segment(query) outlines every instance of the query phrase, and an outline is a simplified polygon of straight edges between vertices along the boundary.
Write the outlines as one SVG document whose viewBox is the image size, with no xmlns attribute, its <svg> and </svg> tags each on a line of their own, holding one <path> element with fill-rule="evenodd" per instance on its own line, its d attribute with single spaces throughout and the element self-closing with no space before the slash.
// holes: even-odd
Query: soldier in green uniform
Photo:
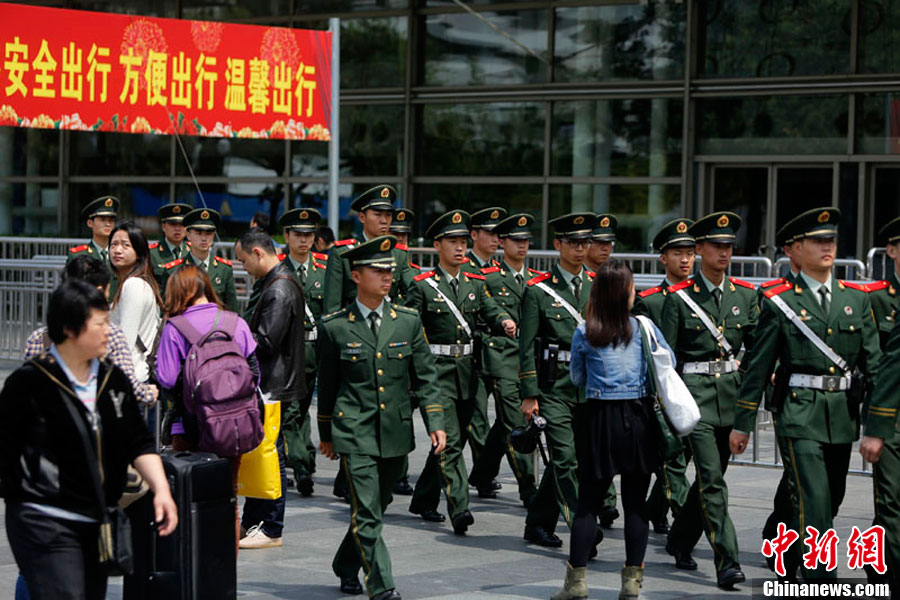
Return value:
<svg viewBox="0 0 900 600">
<path fill-rule="evenodd" d="M 887 255 L 892 261 L 887 279 L 867 285 L 884 356 L 871 405 L 877 407 L 874 411 L 886 414 L 891 410 L 895 413 L 900 396 L 896 393 L 900 386 L 897 376 L 900 371 L 897 366 L 900 355 L 900 335 L 894 326 L 900 310 L 900 231 L 900 217 L 885 225 L 878 233 L 878 238 L 884 242 Z M 892 434 L 885 433 L 885 442 L 880 458 L 873 468 L 873 483 L 875 502 L 875 524 L 885 528 L 885 554 L 888 565 L 888 575 L 894 594 L 900 593 L 900 428 L 896 428 Z"/>
<path fill-rule="evenodd" d="M 73 247 L 68 250 L 67 262 L 82 254 L 87 254 L 101 260 L 111 272 L 110 288 L 108 294 L 110 299 L 114 298 L 118 284 L 118 280 L 115 270 L 111 268 L 109 260 L 108 249 L 110 235 L 114 227 L 119 206 L 119 200 L 111 196 L 103 196 L 90 202 L 82 211 L 82 216 L 86 221 L 86 225 L 92 232 L 92 239 L 85 244 Z"/>
<path fill-rule="evenodd" d="M 640 292 L 636 295 L 633 314 L 646 316 L 659 326 L 661 325 L 663 305 L 668 294 L 667 289 L 689 278 L 693 272 L 696 240 L 687 230 L 694 224 L 693 220 L 682 218 L 671 221 L 663 226 L 654 238 L 652 246 L 660 255 L 660 263 L 665 267 L 666 275 L 659 285 Z M 686 475 L 687 465 L 690 460 L 690 455 L 687 449 L 682 454 L 666 461 L 658 473 L 654 485 L 647 500 L 650 517 L 655 533 L 666 534 L 670 531 L 666 513 L 671 508 L 673 516 L 677 515 L 686 501 L 690 485 Z"/>
<path fill-rule="evenodd" d="M 438 265 L 434 270 L 415 276 L 405 304 L 421 315 L 430 348 L 435 357 L 437 379 L 432 384 L 439 389 L 444 410 L 447 447 L 440 455 L 430 455 L 416 485 L 409 510 L 427 521 L 442 522 L 445 516 L 437 511 L 441 490 L 445 492 L 449 515 L 455 534 L 464 534 L 475 519 L 468 508 L 469 498 L 465 461 L 462 452 L 473 411 L 478 380 L 473 367 L 474 340 L 476 320 L 480 318 L 493 332 L 513 337 L 517 326 L 508 313 L 501 309 L 490 296 L 485 285 L 485 276 L 462 271 L 469 232 L 469 214 L 457 209 L 439 217 L 426 232 L 438 253 Z"/>
<path fill-rule="evenodd" d="M 189 204 L 173 203 L 161 206 L 157 212 L 163 236 L 160 241 L 150 243 L 150 258 L 155 277 L 160 285 L 160 295 L 165 299 L 165 292 L 163 284 L 165 270 L 164 265 L 179 258 L 186 256 L 189 251 L 186 238 L 186 232 L 183 222 L 184 217 L 193 209 Z"/>
<path fill-rule="evenodd" d="M 356 289 L 351 278 L 349 263 L 343 259 L 343 253 L 355 246 L 375 237 L 388 234 L 393 214 L 393 204 L 397 199 L 397 192 L 393 187 L 386 185 L 379 185 L 364 192 L 352 202 L 351 207 L 356 212 L 364 230 L 360 236 L 336 241 L 328 257 L 323 310 L 327 313 L 336 311 L 350 304 L 355 296 Z M 393 273 L 393 282 L 390 293 L 390 302 L 403 303 L 408 280 L 406 276 L 409 269 L 407 252 L 395 247 L 393 251 L 397 267 Z"/>
<path fill-rule="evenodd" d="M 368 597 L 380 600 L 399 600 L 400 596 L 394 589 L 390 558 L 382 534 L 383 514 L 391 499 L 391 491 L 400 474 L 406 457 L 414 448 L 410 388 L 421 399 L 423 419 L 431 437 L 434 456 L 442 454 L 445 446 L 444 417 L 439 387 L 435 385 L 435 363 L 424 336 L 422 323 L 417 312 L 385 301 L 393 281 L 392 272 L 396 265 L 393 251 L 397 239 L 392 236 L 376 237 L 345 252 L 357 292 L 353 301 L 341 310 L 323 317 L 320 325 L 319 362 L 318 426 L 322 453 L 332 459 L 339 455 L 347 473 L 351 499 L 350 526 L 332 562 L 333 571 L 341 579 L 341 592 L 355 594 L 363 592 L 357 576 L 362 568 Z"/>
<path fill-rule="evenodd" d="M 730 450 L 737 455 L 743 453 L 755 424 L 759 404 L 777 362 L 781 364 L 790 392 L 779 412 L 776 428 L 780 447 L 784 448 L 783 461 L 790 478 L 793 503 L 793 529 L 805 538 L 808 525 L 823 533 L 830 529 L 844 496 L 852 443 L 858 438 L 860 405 L 866 383 L 851 374 L 857 369 L 872 381 L 876 375 L 881 353 L 869 298 L 864 286 L 833 280 L 831 273 L 837 248 L 836 237 L 841 212 L 834 208 L 821 208 L 801 214 L 787 225 L 786 238 L 795 240 L 791 249 L 802 269 L 794 285 L 787 283 L 766 291 L 755 340 L 744 359 L 746 369 L 734 417 L 734 430 L 730 435 Z M 881 446 L 882 439 L 893 430 L 895 414 L 887 416 L 885 409 L 876 406 L 868 411 L 865 436 L 860 444 L 863 450 Z M 827 571 L 824 566 L 817 569 L 802 568 L 804 578 L 836 577 L 836 571 Z"/>
<path fill-rule="evenodd" d="M 462 266 L 463 272 L 480 273 L 482 269 L 500 264 L 493 257 L 499 246 L 499 239 L 494 229 L 499 222 L 507 216 L 507 211 L 499 207 L 490 207 L 471 214 L 471 230 L 472 246 L 466 254 L 466 261 Z M 477 464 L 484 447 L 490 427 L 488 412 L 488 396 L 490 388 L 490 381 L 484 371 L 484 339 L 489 335 L 486 326 L 479 322 L 475 340 L 475 367 L 479 381 L 475 399 L 475 408 L 469 427 L 468 438 L 473 464 Z M 469 482 L 477 488 L 479 498 L 491 499 L 497 497 L 497 490 L 502 489 L 499 483 L 493 477 L 490 482 L 483 483 Z"/>
<path fill-rule="evenodd" d="M 522 411 L 528 420 L 537 412 L 549 421 L 545 430 L 549 448 L 549 463 L 543 474 L 537 494 L 529 505 L 524 536 L 526 541 L 549 547 L 561 547 L 563 541 L 554 533 L 561 512 L 570 528 L 577 503 L 577 484 L 575 443 L 576 409 L 584 400 L 583 391 L 573 385 L 568 375 L 571 341 L 587 304 L 592 280 L 583 265 L 595 218 L 592 213 L 574 213 L 555 218 L 548 223 L 554 230 L 554 247 L 559 253 L 559 260 L 550 271 L 527 281 L 521 307 L 519 346 L 519 380 Z M 550 349 L 554 346 L 558 349 L 555 361 Z M 540 354 L 535 353 L 538 340 L 541 346 Z M 598 538 L 602 539 L 602 530 L 598 529 Z"/>
<path fill-rule="evenodd" d="M 499 473 L 501 460 L 505 455 L 517 481 L 520 501 L 527 507 L 537 492 L 531 456 L 522 454 L 513 449 L 508 439 L 511 429 L 526 424 L 519 409 L 520 399 L 517 375 L 518 369 L 518 341 L 500 335 L 492 336 L 488 335 L 484 337 L 483 369 L 495 404 L 496 419 L 489 431 L 485 445 L 474 465 L 468 480 L 482 494 L 482 490 L 493 492 L 491 483 Z M 504 257 L 500 265 L 481 269 L 489 292 L 499 306 L 518 322 L 525 282 L 538 273 L 525 268 L 525 264 L 532 236 L 533 216 L 526 214 L 516 214 L 506 218 L 493 228 L 499 238 Z"/>
<path fill-rule="evenodd" d="M 163 289 L 169 277 L 183 264 L 193 265 L 207 272 L 216 293 L 229 310 L 237 312 L 238 308 L 232 265 L 231 261 L 214 255 L 212 251 L 216 230 L 221 219 L 219 213 L 211 209 L 199 208 L 191 211 L 184 217 L 183 222 L 190 248 L 187 255 L 164 264 Z"/>
<path fill-rule="evenodd" d="M 741 378 L 736 358 L 743 344 L 751 346 L 758 315 L 755 289 L 752 284 L 726 275 L 731 261 L 736 234 L 742 223 L 739 216 L 730 212 L 717 212 L 699 220 L 687 229 L 697 242 L 695 251 L 701 258 L 700 274 L 669 288 L 664 302 L 660 329 L 674 352 L 685 383 L 698 403 L 701 420 L 686 440 L 696 468 L 696 477 L 684 505 L 671 526 L 666 549 L 676 560 L 677 568 L 694 570 L 697 566 L 690 554 L 704 531 L 714 551 L 718 586 L 726 590 L 746 580 L 738 561 L 738 546 L 734 527 L 728 514 L 728 494 L 724 475 L 730 458 L 729 441 Z"/>
<path fill-rule="evenodd" d="M 312 474 L 315 470 L 315 454 L 311 453 L 310 422 L 308 411 L 314 394 L 317 370 L 316 343 L 318 332 L 317 324 L 322 315 L 322 307 L 326 266 L 316 261 L 311 250 L 314 243 L 316 228 L 322 217 L 319 212 L 311 208 L 295 208 L 284 213 L 278 221 L 283 230 L 289 253 L 278 256 L 290 265 L 291 270 L 296 276 L 303 290 L 305 301 L 305 352 L 306 396 L 302 403 L 292 403 L 284 411 L 282 425 L 286 446 L 286 458 L 294 473 L 297 490 L 303 496 L 310 496 L 313 492 Z"/>
</svg>

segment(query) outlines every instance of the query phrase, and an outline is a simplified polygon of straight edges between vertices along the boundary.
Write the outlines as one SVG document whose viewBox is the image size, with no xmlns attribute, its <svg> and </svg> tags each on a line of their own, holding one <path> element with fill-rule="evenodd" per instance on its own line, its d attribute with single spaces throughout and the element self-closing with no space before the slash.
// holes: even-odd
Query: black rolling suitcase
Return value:
<svg viewBox="0 0 900 600">
<path fill-rule="evenodd" d="M 230 461 L 209 453 L 168 451 L 160 454 L 173 496 L 178 508 L 179 525 L 170 536 L 163 538 L 157 536 L 151 526 L 153 518 L 151 493 L 135 503 L 133 519 L 145 523 L 135 537 L 136 570 L 134 575 L 126 579 L 124 600 L 230 600 L 236 597 L 235 507 L 236 499 L 233 493 Z M 145 554 L 140 551 L 139 547 L 148 549 Z"/>
</svg>

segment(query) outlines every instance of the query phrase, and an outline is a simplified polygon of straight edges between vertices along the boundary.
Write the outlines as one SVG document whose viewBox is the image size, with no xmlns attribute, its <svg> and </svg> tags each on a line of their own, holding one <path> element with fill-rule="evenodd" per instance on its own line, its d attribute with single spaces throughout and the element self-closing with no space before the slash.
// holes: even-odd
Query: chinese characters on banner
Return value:
<svg viewBox="0 0 900 600">
<path fill-rule="evenodd" d="M 880 526 L 873 526 L 862 532 L 854 525 L 847 543 L 847 565 L 849 569 L 854 570 L 870 566 L 879 574 L 884 574 L 886 570 L 884 551 L 884 528 Z M 803 565 L 808 569 L 815 569 L 820 565 L 824 565 L 827 571 L 834 571 L 839 563 L 838 550 L 839 538 L 833 528 L 821 534 L 815 527 L 807 526 L 804 543 L 806 550 L 802 555 Z M 782 577 L 786 576 L 785 560 L 784 555 L 800 538 L 799 533 L 786 527 L 784 523 L 779 523 L 775 539 L 764 539 L 761 551 L 764 557 L 775 559 L 775 573 Z"/>
<path fill-rule="evenodd" d="M 331 69 L 331 36 L 329 32 L 184 20 L 141 17 L 0 3 L 0 125 L 39 128 L 169 134 L 175 129 L 181 134 L 220 137 L 267 138 L 327 141 L 330 137 Z"/>
</svg>

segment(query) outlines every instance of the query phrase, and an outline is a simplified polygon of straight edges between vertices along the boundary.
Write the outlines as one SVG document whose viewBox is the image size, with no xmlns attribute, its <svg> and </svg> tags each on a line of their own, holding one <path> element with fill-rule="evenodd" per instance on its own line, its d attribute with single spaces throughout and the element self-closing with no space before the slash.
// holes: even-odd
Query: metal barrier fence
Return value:
<svg viewBox="0 0 900 600">
<path fill-rule="evenodd" d="M 873 279 L 869 274 L 870 270 L 864 262 L 854 259 L 836 259 L 834 262 L 834 276 L 838 279 L 854 281 L 862 281 L 868 279 Z M 786 257 L 782 257 L 777 260 L 772 271 L 772 277 L 782 277 L 788 272 L 790 260 Z"/>
</svg>

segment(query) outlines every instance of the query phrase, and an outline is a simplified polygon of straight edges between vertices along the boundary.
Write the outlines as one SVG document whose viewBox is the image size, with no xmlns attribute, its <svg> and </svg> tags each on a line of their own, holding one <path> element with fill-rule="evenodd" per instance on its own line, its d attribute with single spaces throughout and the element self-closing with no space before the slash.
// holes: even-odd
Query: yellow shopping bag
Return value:
<svg viewBox="0 0 900 600">
<path fill-rule="evenodd" d="M 276 448 L 276 441 L 281 425 L 281 417 L 280 402 L 276 401 L 272 402 L 266 401 L 264 405 L 265 412 L 264 419 L 264 438 L 258 447 L 252 451 L 241 456 L 241 462 L 238 475 L 238 494 L 247 497 L 273 500 L 281 497 L 281 482 L 278 455 Z"/>
</svg>

